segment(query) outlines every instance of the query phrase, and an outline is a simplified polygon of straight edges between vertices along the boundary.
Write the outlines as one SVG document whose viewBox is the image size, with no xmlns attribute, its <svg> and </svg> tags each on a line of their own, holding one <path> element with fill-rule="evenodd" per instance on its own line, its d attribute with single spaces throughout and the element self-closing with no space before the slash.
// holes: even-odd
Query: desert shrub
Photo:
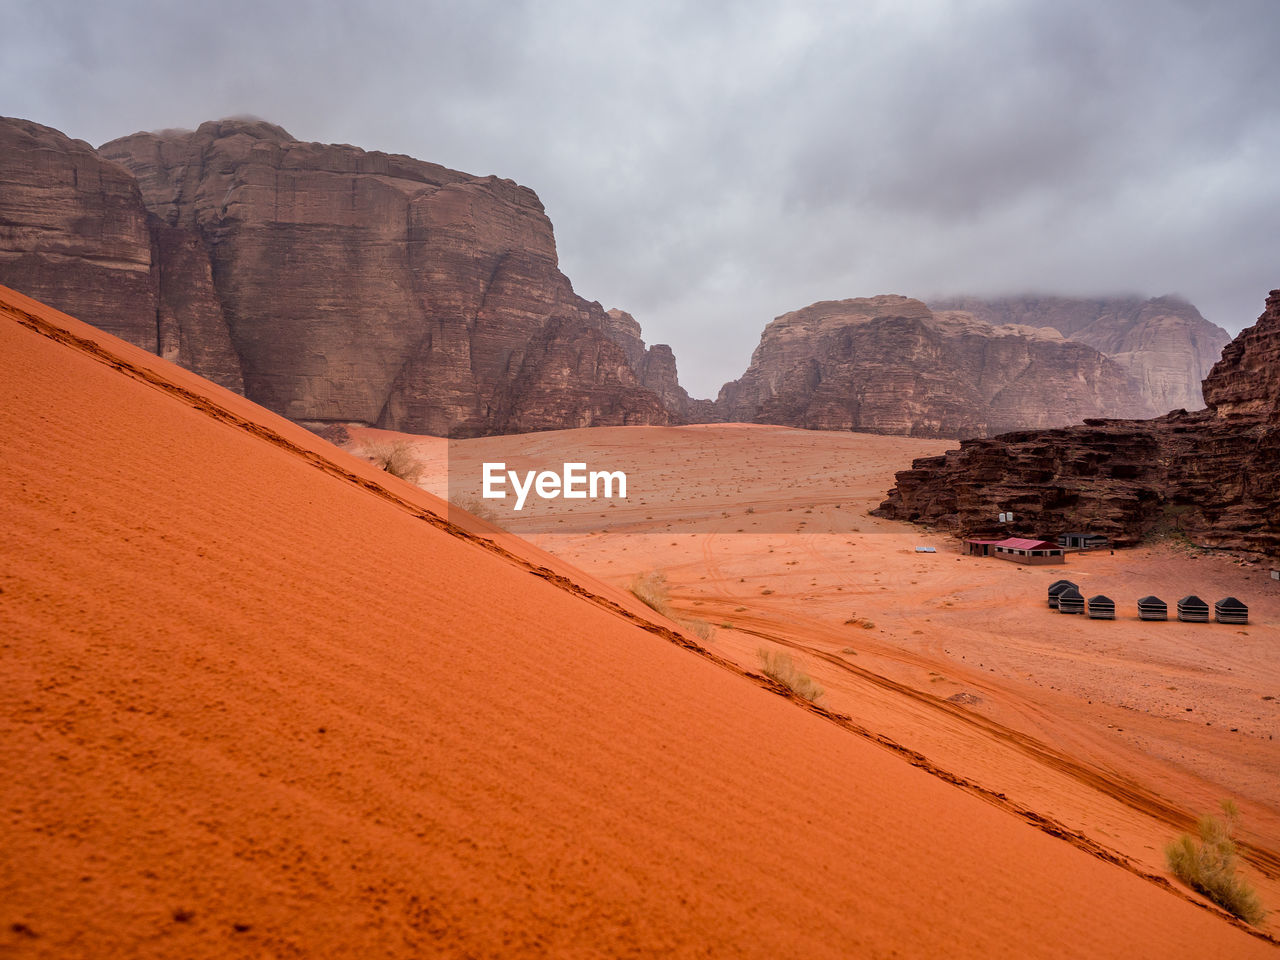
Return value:
<svg viewBox="0 0 1280 960">
<path fill-rule="evenodd" d="M 1236 875 L 1236 848 L 1232 836 L 1239 816 L 1237 807 L 1231 800 L 1224 800 L 1221 805 L 1224 817 L 1204 816 L 1198 822 L 1198 839 L 1186 832 L 1165 847 L 1167 863 L 1175 876 L 1190 887 L 1239 918 L 1255 926 L 1266 916 L 1254 890 Z"/>
<path fill-rule="evenodd" d="M 633 578 L 629 590 L 639 599 L 648 606 L 664 616 L 670 616 L 671 612 L 669 590 L 665 575 L 658 571 L 651 571 L 638 574 Z"/>
<path fill-rule="evenodd" d="M 677 621 L 682 628 L 704 642 L 711 640 L 713 633 L 713 627 L 709 622 L 701 619 L 689 618 L 691 619 L 681 619 Z"/>
<path fill-rule="evenodd" d="M 702 619 L 676 617 L 671 607 L 669 589 L 665 575 L 657 570 L 638 574 L 633 579 L 629 589 L 639 599 L 657 612 L 672 619 L 686 632 L 703 641 L 708 641 L 713 637 L 714 629 L 710 623 Z"/>
<path fill-rule="evenodd" d="M 474 497 L 461 497 L 452 501 L 452 505 L 494 526 L 501 527 L 504 517 L 491 504 L 480 498 Z"/>
<path fill-rule="evenodd" d="M 412 484 L 418 483 L 424 470 L 415 455 L 412 445 L 404 440 L 371 444 L 365 448 L 364 457 L 376 466 L 393 475 Z"/>
<path fill-rule="evenodd" d="M 782 651 L 772 651 L 762 648 L 758 652 L 762 673 L 786 687 L 804 699 L 816 702 L 824 694 L 824 689 L 809 676 L 798 669 L 790 655 Z"/>
</svg>

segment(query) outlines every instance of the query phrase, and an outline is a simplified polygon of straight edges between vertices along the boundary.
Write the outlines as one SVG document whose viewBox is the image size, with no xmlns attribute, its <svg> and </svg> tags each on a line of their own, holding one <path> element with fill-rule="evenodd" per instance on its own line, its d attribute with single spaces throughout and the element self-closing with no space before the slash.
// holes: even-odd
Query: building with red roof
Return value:
<svg viewBox="0 0 1280 960">
<path fill-rule="evenodd" d="M 993 556 L 1014 562 L 1032 565 L 1057 564 L 1065 563 L 1064 549 L 1058 544 L 1047 541 L 1014 537 L 999 540 L 965 539 L 966 554 L 980 556 Z"/>
</svg>

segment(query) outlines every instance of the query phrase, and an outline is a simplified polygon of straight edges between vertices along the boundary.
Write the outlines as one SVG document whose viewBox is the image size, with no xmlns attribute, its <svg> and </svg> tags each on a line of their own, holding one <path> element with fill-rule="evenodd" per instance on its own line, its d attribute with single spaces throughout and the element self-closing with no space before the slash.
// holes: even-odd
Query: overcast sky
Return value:
<svg viewBox="0 0 1280 960">
<path fill-rule="evenodd" d="M 582 296 L 633 312 L 649 341 L 673 344 L 685 386 L 705 397 L 744 370 L 763 326 L 775 316 L 818 300 L 880 294 L 1180 293 L 1233 334 L 1257 318 L 1268 290 L 1280 286 L 1280 7 L 1274 0 L 1103 2 L 966 0 L 670 2 L 399 2 L 395 3 L 129 0 L 109 3 L 5 0 L 0 43 L 0 113 L 39 121 L 96 145 L 125 134 L 250 113 L 280 124 L 299 138 L 405 153 L 479 175 L 507 176 L 537 190 L 554 224 L 562 268 Z"/>
</svg>

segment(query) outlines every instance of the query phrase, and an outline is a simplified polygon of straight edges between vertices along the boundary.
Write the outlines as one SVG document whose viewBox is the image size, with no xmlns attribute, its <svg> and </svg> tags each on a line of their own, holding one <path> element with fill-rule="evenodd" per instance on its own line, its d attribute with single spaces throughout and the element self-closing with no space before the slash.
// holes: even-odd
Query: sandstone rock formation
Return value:
<svg viewBox="0 0 1280 960">
<path fill-rule="evenodd" d="M 78 317 L 91 318 L 101 329 L 180 364 L 232 390 L 244 391 L 239 358 L 233 346 L 214 287 L 209 259 L 197 235 L 165 225 L 148 213 L 133 175 L 105 159 L 85 143 L 68 138 L 58 130 L 21 120 L 0 118 L 0 282 Z"/>
<path fill-rule="evenodd" d="M 23 120 L 4 119 L 0 121 L 0 282 L 65 310 L 68 303 L 95 319 L 100 328 L 148 350 L 157 350 L 157 331 L 154 312 L 155 282 L 147 217 L 135 179 L 125 170 L 103 161 L 86 142 L 72 140 L 56 130 Z"/>
<path fill-rule="evenodd" d="M 1273 290 L 1268 298 L 1265 311 L 1256 324 L 1242 331 L 1222 352 L 1221 358 L 1211 371 L 1203 386 L 1205 401 L 1219 419 L 1248 421 L 1260 419 L 1280 428 L 1280 291 Z"/>
<path fill-rule="evenodd" d="M 679 387 L 669 348 L 646 348 L 634 319 L 615 317 L 577 296 L 558 266 L 551 224 L 534 192 L 508 180 L 473 176 L 407 157 L 297 141 L 281 128 L 261 121 L 232 120 L 203 124 L 198 130 L 137 134 L 106 144 L 97 152 L 50 129 L 21 121 L 0 121 L 0 281 L 161 354 L 302 423 L 364 423 L 409 432 L 462 436 L 598 425 L 663 424 L 681 419 L 690 400 Z"/>
<path fill-rule="evenodd" d="M 1190 398 L 1176 384 L 1186 343 L 1215 331 L 1188 305 L 1169 300 L 1127 304 L 1053 299 L 968 305 L 991 324 L 895 296 L 817 304 L 771 322 L 744 377 L 725 385 L 717 402 L 692 399 L 678 383 L 674 354 L 664 345 L 646 346 L 634 317 L 579 298 L 558 266 L 552 227 L 535 193 L 508 180 L 474 176 L 403 156 L 297 141 L 277 125 L 248 119 L 205 123 L 198 130 L 135 134 L 94 149 L 46 127 L 20 120 L 0 120 L 0 281 L 104 328 L 307 425 L 354 423 L 458 437 L 593 425 L 680 423 L 737 420 L 923 436 L 982 436 L 1019 427 L 1049 427 L 1098 416 L 1145 416 Z M 993 321 L 1031 319 L 1054 330 Z M 1113 362 L 1058 332 L 1113 354 Z"/>
<path fill-rule="evenodd" d="M 1194 305 L 1172 295 L 1144 300 L 1136 297 L 1080 298 L 1048 296 L 1026 296 L 994 299 L 965 297 L 936 300 L 931 305 L 935 309 L 962 310 L 992 325 L 1015 324 L 1054 328 L 1066 338 L 1087 344 L 1117 362 L 1136 379 L 1156 414 L 1178 409 L 1197 410 L 1204 406 L 1200 384 L 1230 339 L 1228 332 L 1204 319 Z"/>
<path fill-rule="evenodd" d="M 607 331 L 613 339 L 624 347 L 630 364 L 637 373 L 643 386 L 654 393 L 671 416 L 671 422 L 677 424 L 715 422 L 717 418 L 714 401 L 691 398 L 678 381 L 676 359 L 669 345 L 657 344 L 646 348 L 642 338 L 640 324 L 628 313 L 615 308 L 607 312 L 611 325 Z"/>
<path fill-rule="evenodd" d="M 246 395 L 298 421 L 355 421 L 403 431 L 460 436 L 604 424 L 667 423 L 671 417 L 653 392 L 644 388 L 604 309 L 577 296 L 558 267 L 552 228 L 535 193 L 506 179 L 475 177 L 412 158 L 297 141 L 280 128 L 260 121 L 221 121 L 187 133 L 138 134 L 105 144 L 100 152 L 135 173 L 147 206 L 164 224 L 198 235 L 208 252 L 233 343 L 243 361 Z"/>
<path fill-rule="evenodd" d="M 1016 428 L 1060 426 L 1099 415 L 1142 416 L 1152 412 L 1125 371 L 1088 346 L 1063 339 L 1057 332 L 1017 326 L 992 327 L 961 312 L 933 312 L 922 302 L 899 296 L 821 302 L 777 318 L 767 326 L 744 377 L 723 386 L 716 405 L 724 420 L 929 437 L 978 437 Z"/>
<path fill-rule="evenodd" d="M 1133 544 L 1155 529 L 1180 533 L 1205 546 L 1243 549 L 1280 557 L 1280 290 L 1273 290 L 1256 325 L 1242 332 L 1224 351 L 1202 386 L 1208 409 L 1192 413 L 1180 411 L 1152 420 L 1093 420 L 1068 429 L 1017 432 L 990 439 L 968 440 L 942 457 L 922 458 L 897 475 L 897 484 L 876 515 L 935 524 L 963 536 L 1012 532 L 997 522 L 999 512 L 1013 510 L 1016 532 L 1045 537 L 1080 528 L 1109 535 L 1119 545 Z"/>
</svg>

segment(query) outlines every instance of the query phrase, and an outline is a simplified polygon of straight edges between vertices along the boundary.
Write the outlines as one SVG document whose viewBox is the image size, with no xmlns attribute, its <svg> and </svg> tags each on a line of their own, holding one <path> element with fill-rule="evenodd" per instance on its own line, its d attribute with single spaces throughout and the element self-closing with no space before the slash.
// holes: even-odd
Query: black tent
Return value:
<svg viewBox="0 0 1280 960">
<path fill-rule="evenodd" d="M 1104 595 L 1099 594 L 1088 599 L 1088 617 L 1092 619 L 1115 619 L 1115 606 L 1114 601 Z"/>
<path fill-rule="evenodd" d="M 1241 601 L 1233 597 L 1227 597 L 1215 603 L 1215 618 L 1219 623 L 1236 624 L 1248 624 L 1248 607 Z"/>
<path fill-rule="evenodd" d="M 1083 614 L 1085 610 L 1085 600 L 1076 587 L 1072 586 L 1065 589 L 1057 595 L 1057 607 L 1060 613 L 1069 614 Z"/>
<path fill-rule="evenodd" d="M 1078 589 L 1077 584 L 1065 579 L 1060 579 L 1051 584 L 1048 589 L 1048 605 L 1052 608 L 1058 608 L 1058 598 L 1061 593 L 1069 588 L 1073 590 Z"/>
<path fill-rule="evenodd" d="M 1209 619 L 1209 611 L 1208 604 L 1196 595 L 1189 595 L 1180 599 L 1177 604 L 1178 620 L 1186 622 L 1200 622 L 1207 623 Z"/>
<path fill-rule="evenodd" d="M 1167 620 L 1167 604 L 1159 598 L 1153 595 L 1149 595 L 1138 600 L 1139 619 L 1147 621 L 1162 621 Z"/>
</svg>

